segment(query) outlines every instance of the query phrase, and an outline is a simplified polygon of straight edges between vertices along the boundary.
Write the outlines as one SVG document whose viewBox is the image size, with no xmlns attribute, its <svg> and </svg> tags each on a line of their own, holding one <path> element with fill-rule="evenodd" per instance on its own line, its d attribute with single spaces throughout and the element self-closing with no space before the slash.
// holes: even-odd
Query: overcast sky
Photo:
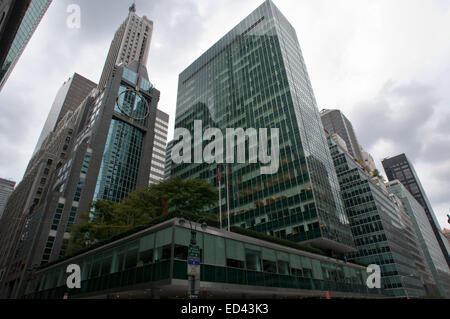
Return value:
<svg viewBox="0 0 450 319">
<path fill-rule="evenodd" d="M 341 109 L 354 125 L 360 144 L 371 153 L 382 172 L 381 159 L 404 152 L 413 163 L 442 226 L 449 228 L 446 216 L 450 209 L 450 0 L 274 0 L 276 4 L 296 29 L 319 107 Z M 54 0 L 0 95 L 0 177 L 21 180 L 57 91 L 62 84 L 75 72 L 98 82 L 114 32 L 126 17 L 131 0 Z M 137 13 L 154 21 L 154 30 L 148 65 L 150 79 L 161 92 L 160 109 L 170 114 L 170 138 L 173 134 L 178 78 L 179 73 L 264 1 L 257 0 L 136 0 Z M 81 29 L 71 29 L 66 26 L 67 6 L 73 3 L 81 6 Z"/>
</svg>

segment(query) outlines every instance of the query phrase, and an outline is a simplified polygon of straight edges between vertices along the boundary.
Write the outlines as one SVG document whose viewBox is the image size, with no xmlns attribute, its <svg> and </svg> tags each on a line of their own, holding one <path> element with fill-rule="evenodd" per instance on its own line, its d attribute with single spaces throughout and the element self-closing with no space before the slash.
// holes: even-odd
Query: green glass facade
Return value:
<svg viewBox="0 0 450 319">
<path fill-rule="evenodd" d="M 278 172 L 272 175 L 260 175 L 260 169 L 263 165 L 259 163 L 225 164 L 174 164 L 170 174 L 188 178 L 207 179 L 218 188 L 218 165 L 221 170 L 222 213 L 224 218 L 227 211 L 227 191 L 228 187 L 231 224 L 244 227 L 295 241 L 306 241 L 318 247 L 341 253 L 352 250 L 353 242 L 347 220 L 338 191 L 339 187 L 311 85 L 295 31 L 286 19 L 271 1 L 266 1 L 179 75 L 176 128 L 187 128 L 194 137 L 194 121 L 202 120 L 203 129 L 218 128 L 225 134 L 226 128 L 268 128 L 280 128 L 280 166 Z M 218 205 L 210 212 L 219 215 Z M 246 150 L 250 148 L 246 140 Z"/>
<path fill-rule="evenodd" d="M 367 275 L 364 267 L 359 266 L 269 243 L 239 235 L 221 232 L 217 229 L 208 228 L 205 232 L 197 232 L 197 243 L 200 247 L 201 261 L 201 282 L 241 285 L 244 292 L 246 286 L 294 289 L 338 292 L 365 295 L 381 296 L 381 289 L 368 289 L 365 285 Z M 144 289 L 146 284 L 170 285 L 172 280 L 187 280 L 187 259 L 191 233 L 190 229 L 179 225 L 178 219 L 173 219 L 138 234 L 99 248 L 60 263 L 45 268 L 37 273 L 35 279 L 28 285 L 26 294 L 28 298 L 49 299 L 61 298 L 67 290 L 66 284 L 67 276 L 66 269 L 68 264 L 78 264 L 81 268 L 81 289 L 71 290 L 69 294 L 74 297 L 103 292 L 113 289 L 132 289 L 137 285 Z"/>
<path fill-rule="evenodd" d="M 353 160 L 351 156 L 330 140 L 330 148 L 339 181 L 345 208 L 349 219 L 357 250 L 349 255 L 350 260 L 356 259 L 363 262 L 380 266 L 382 278 L 381 283 L 387 294 L 398 297 L 409 296 L 419 297 L 426 294 L 425 290 L 415 263 L 415 244 L 409 236 L 411 230 L 407 226 L 389 195 L 387 191 L 375 184 L 362 167 Z"/>
<path fill-rule="evenodd" d="M 146 125 L 147 118 L 148 114 L 148 103 L 143 96 L 135 93 L 134 89 L 127 85 L 121 84 L 119 91 L 119 100 L 115 107 L 115 111 L 120 114 L 131 117 L 136 120 L 137 123 L 141 125 Z"/>
<path fill-rule="evenodd" d="M 113 117 L 110 126 L 94 195 L 93 201 L 100 199 L 119 202 L 128 195 L 131 191 L 135 190 L 137 181 L 140 164 L 143 148 L 144 136 L 144 132 L 134 125 L 123 121 L 119 118 Z M 123 80 L 120 86 L 114 109 L 115 113 L 125 116 L 133 119 L 133 123 L 144 126 L 147 124 L 150 101 L 150 99 L 141 94 L 137 94 L 130 84 L 136 84 L 138 79 L 138 74 L 124 67 Z M 143 78 L 141 81 L 149 82 Z"/>
<path fill-rule="evenodd" d="M 450 295 L 450 271 L 448 267 L 444 256 L 441 251 L 431 226 L 428 220 L 424 209 L 421 205 L 399 180 L 388 183 L 387 188 L 389 192 L 395 194 L 402 202 L 403 206 L 408 214 L 410 216 L 419 239 L 419 243 L 423 251 L 425 259 L 429 267 L 438 291 L 437 293 L 444 298 Z"/>
<path fill-rule="evenodd" d="M 101 167 L 99 173 L 94 199 L 95 200 L 101 199 L 115 202 L 119 202 L 128 195 L 128 193 L 135 189 L 138 173 L 143 140 L 143 132 L 132 126 L 122 121 L 113 119 L 110 128 Z"/>
<path fill-rule="evenodd" d="M 85 221 L 80 213 L 91 211 L 91 203 L 99 199 L 118 203 L 136 189 L 148 186 L 148 182 L 153 142 L 153 134 L 159 93 L 147 79 L 147 69 L 135 63 L 126 66 L 117 66 L 115 74 L 104 91 L 93 90 L 71 116 L 76 121 L 71 134 L 77 132 L 75 136 L 67 137 L 74 143 L 67 151 L 68 156 L 62 160 L 53 180 L 53 196 L 46 204 L 46 209 L 51 213 L 52 221 L 40 236 L 51 237 L 54 243 L 43 244 L 43 239 L 35 242 L 41 246 L 36 248 L 35 264 L 44 265 L 55 260 L 66 252 L 73 226 Z M 92 213 L 89 218 L 95 218 Z M 141 87 L 140 91 L 135 89 Z"/>
<path fill-rule="evenodd" d="M 0 67 L 0 90 L 3 87 L 21 55 L 34 32 L 51 3 L 53 0 L 33 0 L 31 1 L 11 46 L 4 62 Z"/>
</svg>

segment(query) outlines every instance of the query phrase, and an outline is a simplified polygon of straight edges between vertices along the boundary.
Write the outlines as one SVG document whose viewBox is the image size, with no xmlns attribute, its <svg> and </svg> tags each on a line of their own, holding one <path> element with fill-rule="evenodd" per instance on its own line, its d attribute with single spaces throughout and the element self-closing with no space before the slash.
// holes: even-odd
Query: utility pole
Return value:
<svg viewBox="0 0 450 319">
<path fill-rule="evenodd" d="M 229 176 L 228 168 L 228 164 L 226 164 L 226 179 L 227 195 L 227 215 L 228 225 L 228 229 L 229 233 L 231 231 L 230 220 L 230 212 L 229 195 L 229 179 L 228 174 Z"/>
<path fill-rule="evenodd" d="M 219 165 L 217 171 L 218 178 L 219 196 L 219 215 L 220 229 L 222 229 L 222 205 L 221 188 L 221 173 Z"/>
<path fill-rule="evenodd" d="M 191 236 L 190 243 L 188 250 L 188 266 L 187 270 L 188 282 L 188 293 L 189 299 L 194 299 L 198 298 L 198 294 L 200 286 L 200 268 L 201 262 L 200 257 L 200 248 L 197 244 L 196 238 L 197 230 L 197 223 L 201 223 L 202 230 L 206 230 L 207 226 L 206 222 L 202 219 L 200 219 L 193 226 L 191 221 L 188 220 L 191 232 Z M 186 221 L 182 215 L 179 220 L 179 223 L 182 227 Z"/>
</svg>

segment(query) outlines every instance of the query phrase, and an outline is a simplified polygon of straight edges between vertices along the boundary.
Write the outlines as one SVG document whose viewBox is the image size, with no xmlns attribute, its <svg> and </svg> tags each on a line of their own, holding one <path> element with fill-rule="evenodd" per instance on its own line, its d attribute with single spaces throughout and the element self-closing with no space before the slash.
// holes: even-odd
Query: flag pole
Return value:
<svg viewBox="0 0 450 319">
<path fill-rule="evenodd" d="M 227 200 L 227 215 L 228 225 L 228 229 L 229 233 L 231 231 L 230 228 L 230 213 L 229 196 L 229 192 L 228 175 L 228 164 L 226 164 L 226 180 L 227 194 L 226 192 Z"/>
<path fill-rule="evenodd" d="M 222 208 L 221 187 L 221 175 L 220 168 L 218 165 L 217 172 L 218 178 L 219 196 L 219 215 L 220 229 L 222 229 Z"/>
</svg>

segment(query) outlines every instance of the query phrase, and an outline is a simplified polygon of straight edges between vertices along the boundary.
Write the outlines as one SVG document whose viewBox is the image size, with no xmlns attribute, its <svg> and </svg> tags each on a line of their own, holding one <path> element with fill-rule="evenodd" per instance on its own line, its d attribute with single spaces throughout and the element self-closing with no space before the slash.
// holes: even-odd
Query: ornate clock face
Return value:
<svg viewBox="0 0 450 319">
<path fill-rule="evenodd" d="M 135 120 L 143 120 L 147 118 L 149 114 L 149 106 L 147 101 L 143 95 L 139 92 L 132 89 L 127 89 L 119 94 L 116 100 L 116 105 L 124 115 Z"/>
</svg>

